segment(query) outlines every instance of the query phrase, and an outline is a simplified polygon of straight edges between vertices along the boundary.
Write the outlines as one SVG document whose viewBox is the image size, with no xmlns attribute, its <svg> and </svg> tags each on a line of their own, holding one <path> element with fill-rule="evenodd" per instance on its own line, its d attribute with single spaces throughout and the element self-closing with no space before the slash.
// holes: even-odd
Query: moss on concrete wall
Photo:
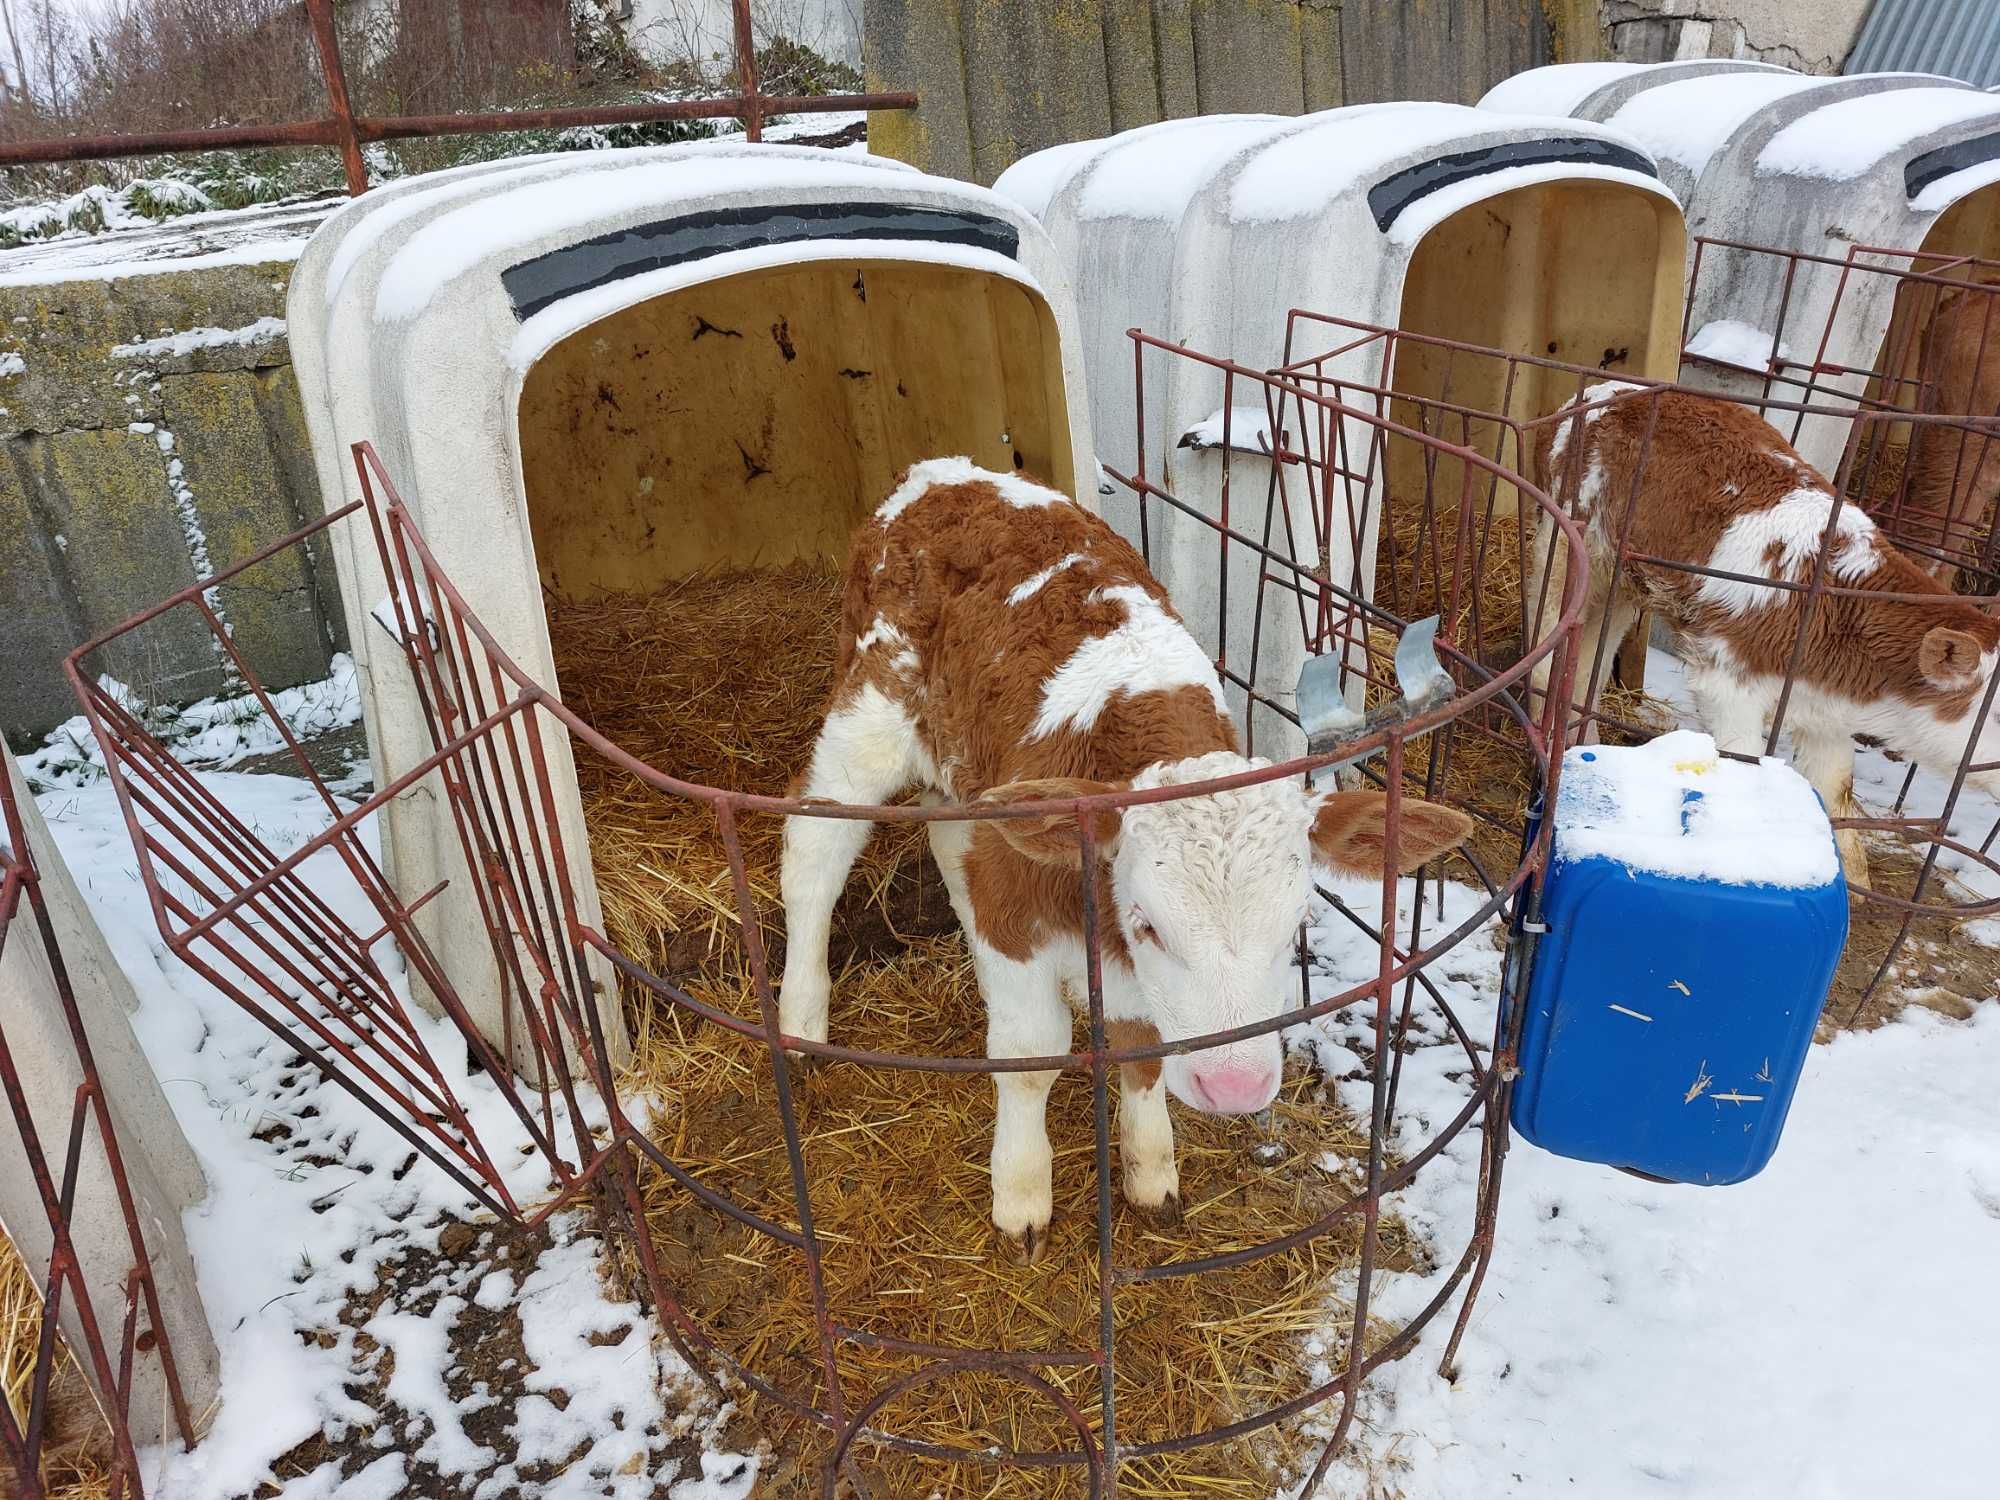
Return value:
<svg viewBox="0 0 2000 1500">
<path fill-rule="evenodd" d="M 0 655 L 0 730 L 21 738 L 44 730 L 77 711 L 59 672 L 66 651 L 209 572 L 225 569 L 321 512 L 281 318 L 290 263 L 280 261 L 0 285 L 0 619 L 10 637 Z M 329 655 L 343 644 L 328 575 L 316 560 L 288 554 L 261 565 L 217 592 L 216 601 L 238 647 L 266 682 L 286 686 L 326 675 Z M 226 663 L 196 611 L 184 606 L 119 645 L 100 665 L 150 698 L 188 702 L 225 687 Z"/>
<path fill-rule="evenodd" d="M 870 118 L 871 148 L 932 170 L 989 183 L 1015 159 L 1045 147 L 1170 118 L 1229 112 L 1297 113 L 1351 103 L 1393 99 L 1441 99 L 1472 103 L 1491 85 L 1562 50 L 1572 56 L 1598 55 L 1596 0 L 865 0 L 865 69 L 870 88 L 914 88 L 923 102 L 915 112 L 884 112 Z"/>
</svg>

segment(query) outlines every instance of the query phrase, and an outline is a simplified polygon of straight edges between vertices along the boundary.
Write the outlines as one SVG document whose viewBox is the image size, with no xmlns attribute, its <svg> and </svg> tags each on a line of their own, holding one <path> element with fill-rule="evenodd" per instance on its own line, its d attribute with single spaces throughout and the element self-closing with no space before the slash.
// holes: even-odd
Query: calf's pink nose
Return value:
<svg viewBox="0 0 2000 1500">
<path fill-rule="evenodd" d="M 1263 1109 L 1272 1100 L 1277 1080 L 1272 1070 L 1260 1065 L 1231 1061 L 1192 1069 L 1190 1074 L 1194 1091 L 1204 1108 L 1218 1114 L 1252 1113 Z"/>
</svg>

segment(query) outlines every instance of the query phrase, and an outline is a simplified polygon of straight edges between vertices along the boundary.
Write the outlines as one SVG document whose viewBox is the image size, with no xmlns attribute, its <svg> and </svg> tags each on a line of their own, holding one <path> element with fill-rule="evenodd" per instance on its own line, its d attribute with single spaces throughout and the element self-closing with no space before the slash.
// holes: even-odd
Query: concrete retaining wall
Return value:
<svg viewBox="0 0 2000 1500">
<path fill-rule="evenodd" d="M 1473 103 L 1493 84 L 1522 69 L 1555 60 L 1597 56 L 1602 46 L 1594 7 L 1567 0 L 866 0 L 863 42 L 869 88 L 915 88 L 923 101 L 918 111 L 876 114 L 870 121 L 871 148 L 934 171 L 988 183 L 1029 152 L 1168 118 L 1229 112 L 1294 114 L 1346 104 L 1407 98 Z"/>
<path fill-rule="evenodd" d="M 46 730 L 77 711 L 58 670 L 67 650 L 208 573 L 240 560 L 322 512 L 281 319 L 294 248 L 277 240 L 270 261 L 198 255 L 184 268 L 52 268 L 46 277 L 0 265 L 0 460 L 0 728 L 16 739 Z M 330 576 L 294 555 L 272 560 L 217 591 L 216 604 L 254 668 L 272 686 L 324 678 L 330 653 L 344 644 Z M 223 688 L 224 662 L 195 611 L 184 608 L 108 654 L 102 667 L 151 698 L 186 703 Z"/>
</svg>

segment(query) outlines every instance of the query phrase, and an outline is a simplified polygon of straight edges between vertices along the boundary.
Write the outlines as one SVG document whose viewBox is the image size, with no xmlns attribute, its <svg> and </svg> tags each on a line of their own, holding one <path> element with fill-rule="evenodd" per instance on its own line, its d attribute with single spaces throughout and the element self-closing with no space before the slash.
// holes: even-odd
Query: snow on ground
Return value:
<svg viewBox="0 0 2000 1500">
<path fill-rule="evenodd" d="M 1989 1294 L 2000 1256 L 2000 1000 L 1958 1022 L 1925 1012 L 1814 1048 L 1775 1162 L 1750 1183 L 1715 1190 L 1659 1185 L 1513 1143 L 1492 1268 L 1450 1381 L 1436 1373 L 1452 1309 L 1365 1389 L 1351 1446 L 1317 1500 L 1389 1494 L 1424 1500 L 1480 1495 L 1597 1497 L 1790 1495 L 1859 1500 L 1898 1490 L 1942 1500 L 1993 1493 L 1985 1351 L 2000 1346 L 2000 1301 Z M 636 1305 L 619 1301 L 596 1274 L 602 1249 L 579 1216 L 562 1215 L 538 1259 L 504 1263 L 445 1238 L 471 1206 L 427 1164 L 404 1172 L 407 1146 L 166 953 L 150 921 L 114 800 L 74 743 L 40 805 L 143 1002 L 135 1026 L 208 1173 L 214 1193 L 189 1219 L 190 1240 L 223 1349 L 224 1403 L 215 1431 L 193 1454 L 149 1453 L 152 1492 L 172 1500 L 224 1500 L 254 1488 L 277 1458 L 322 1431 L 349 1454 L 284 1482 L 284 1500 L 386 1500 L 473 1473 L 480 1500 L 518 1479 L 528 1495 L 648 1495 L 664 1481 L 673 1500 L 748 1500 L 756 1460 L 713 1450 L 714 1423 Z M 1479 1138 L 1468 1132 L 1428 1165 L 1390 1208 L 1431 1243 L 1439 1269 L 1378 1278 L 1376 1314 L 1399 1322 L 1428 1300 L 1470 1236 Z M 1393 1124 L 1395 1149 L 1408 1154 L 1463 1103 L 1465 1054 L 1421 1007 Z M 278 851 L 298 846 L 327 816 L 303 782 L 212 770 L 203 779 Z M 1355 1007 L 1289 1036 L 1323 1068 L 1343 1106 L 1367 1117 L 1367 1007 Z M 1490 1037 L 1501 953 L 1490 924 L 1431 971 L 1473 1038 Z M 1315 914 L 1314 999 L 1372 975 L 1375 947 L 1336 909 Z M 491 1379 L 458 1366 L 465 1327 L 517 1307 L 520 1371 L 502 1409 Z M 530 1197 L 546 1174 L 508 1146 L 514 1126 L 492 1084 L 452 1073 L 462 1098 Z M 1866 805 L 1885 809 L 1902 789 L 1905 767 L 1869 751 L 1856 783 Z M 393 1351 L 393 1426 L 351 1387 L 374 1374 L 375 1347 Z M 2000 806 L 1968 791 L 1953 826 L 1976 846 Z M 1648 685 L 1686 714 L 1679 664 L 1656 650 Z M 1449 886 L 1425 928 L 1437 933 L 1471 914 L 1473 893 Z M 330 860 L 314 879 L 344 909 L 361 899 Z M 1352 881 L 1336 893 L 1365 922 L 1379 885 Z M 1305 1355 L 1329 1371 L 1342 1353 L 1333 1324 Z M 1920 774 L 1908 803 L 1933 811 L 1945 785 Z M 397 1288 L 358 1320 L 352 1307 L 381 1282 Z M 425 1020 L 428 1044 L 453 1057 L 457 1038 Z M 1984 895 L 2000 883 L 1976 869 L 1963 877 Z"/>
<path fill-rule="evenodd" d="M 1363 1392 L 1356 1451 L 1336 1467 L 1313 1500 L 1375 1496 L 1385 1483 L 1406 1500 L 1458 1500 L 1467 1495 L 1713 1500 L 1776 1495 L 1845 1500 L 1904 1493 L 1940 1500 L 1991 1496 L 1999 1483 L 1990 1442 L 1990 1351 L 2000 1347 L 2000 1124 L 2000 997 L 1991 997 L 1961 1023 L 1913 1006 L 1894 1024 L 1813 1047 L 1773 1164 L 1745 1184 L 1713 1189 L 1656 1184 L 1512 1142 L 1491 1270 L 1449 1382 L 1436 1373 L 1451 1322 L 1445 1315 Z M 1446 1268 L 1471 1235 L 1477 1140 L 1468 1136 L 1431 1162 L 1396 1202 L 1396 1212 L 1429 1235 Z M 1398 1147 L 1411 1150 L 1464 1100 L 1450 1048 L 1426 1047 L 1406 1063 Z M 1497 960 L 1477 937 L 1442 965 L 1445 993 L 1475 1038 L 1490 1033 Z M 1858 756 L 1857 793 L 1867 809 L 1887 810 L 1901 790 L 1908 767 L 1870 750 Z M 1378 1310 L 1402 1319 L 1434 1295 L 1443 1274 L 1383 1278 Z M 1976 848 L 2000 813 L 1993 799 L 1968 789 L 1953 816 L 1953 832 Z M 1649 653 L 1647 688 L 1690 717 L 1680 663 L 1659 649 Z M 1946 782 L 1920 771 L 1906 803 L 1919 816 L 1941 809 Z M 1954 855 L 1940 861 L 1979 896 L 2000 894 L 2000 879 Z M 1992 921 L 1961 930 L 1991 942 Z"/>
<path fill-rule="evenodd" d="M 1963 1024 L 1914 1009 L 1893 1025 L 1813 1047 L 1777 1157 L 1761 1176 L 1719 1190 L 1660 1185 L 1549 1155 L 1517 1140 L 1508 1161 L 1493 1267 L 1460 1353 L 1455 1382 L 1436 1374 L 1450 1320 L 1431 1325 L 1412 1354 L 1383 1373 L 1363 1401 L 1363 1453 L 1321 1488 L 1322 1497 L 1364 1495 L 1369 1469 L 1389 1475 L 1407 1500 L 1468 1496 L 1695 1497 L 1784 1496 L 1866 1500 L 1893 1493 L 1962 1500 L 1994 1494 L 1989 1353 L 2000 1346 L 2000 1118 L 1992 1104 L 2000 1067 L 2000 1003 L 1985 1003 Z M 1469 1235 L 1471 1149 L 1452 1150 L 1419 1177 L 1400 1209 L 1456 1246 Z M 1429 1278 L 1403 1277 L 1384 1294 L 1384 1312 L 1406 1313 L 1428 1295 Z M 1405 1077 L 1417 1110 L 1436 1088 L 1439 1109 L 1451 1098 L 1426 1066 Z"/>
<path fill-rule="evenodd" d="M 701 1407 L 689 1395 L 689 1371 L 655 1339 L 651 1318 L 609 1293 L 597 1270 L 602 1247 L 577 1215 L 557 1215 L 550 1246 L 522 1276 L 517 1300 L 527 1388 L 568 1393 L 562 1404 L 539 1396 L 517 1402 L 501 1426 L 510 1453 L 502 1460 L 468 1429 L 489 1402 L 485 1384 L 454 1364 L 453 1324 L 475 1303 L 486 1309 L 488 1271 L 462 1222 L 477 1219 L 470 1196 L 412 1153 L 406 1142 L 166 950 L 151 919 L 113 792 L 104 782 L 47 789 L 38 799 L 57 844 L 142 1000 L 133 1025 L 205 1170 L 211 1194 L 186 1220 L 201 1287 L 222 1355 L 223 1399 L 214 1427 L 193 1453 L 156 1449 L 145 1457 L 148 1492 L 165 1500 L 225 1500 L 272 1480 L 272 1463 L 322 1432 L 339 1452 L 278 1489 L 291 1498 L 451 1492 L 495 1495 L 518 1480 L 523 1494 L 648 1496 L 657 1483 L 696 1479 L 668 1449 L 699 1451 Z M 306 781 L 282 776 L 206 771 L 203 782 L 281 855 L 325 827 L 327 812 Z M 447 1065 L 447 1078 L 520 1202 L 547 1196 L 549 1174 L 500 1092 L 485 1075 Z M 362 932 L 377 924 L 335 853 L 323 851 L 301 869 L 314 888 Z M 426 1048 L 439 1059 L 463 1059 L 463 1043 L 448 1025 L 415 1011 Z M 755 1476 L 755 1461 L 728 1456 L 719 1466 L 742 1484 L 692 1492 L 739 1500 Z M 376 1347 L 394 1352 L 385 1392 L 399 1425 L 392 1431 L 366 1388 L 383 1374 Z M 344 1478 L 339 1459 L 374 1449 L 385 1455 Z M 519 1471 L 553 1455 L 563 1460 L 551 1479 Z M 389 1291 L 363 1323 L 352 1308 Z M 414 1264 L 426 1280 L 396 1276 Z"/>
<path fill-rule="evenodd" d="M 347 200 L 343 197 L 193 214 L 150 226 L 25 243 L 7 250 L 0 273 L 0 285 L 20 285 L 117 278 L 224 264 L 259 264 L 295 261 L 316 226 Z"/>
<path fill-rule="evenodd" d="M 134 690 L 106 676 L 99 683 L 185 764 L 209 770 L 226 770 L 252 758 L 285 751 L 285 739 L 252 693 L 207 698 L 186 707 L 151 707 Z M 361 722 L 361 707 L 352 657 L 337 652 L 328 679 L 270 693 L 271 703 L 294 735 L 305 741 Z M 84 787 L 102 780 L 105 762 L 86 717 L 80 713 L 53 730 L 38 749 L 17 758 L 26 779 L 37 790 L 55 786 Z"/>
</svg>

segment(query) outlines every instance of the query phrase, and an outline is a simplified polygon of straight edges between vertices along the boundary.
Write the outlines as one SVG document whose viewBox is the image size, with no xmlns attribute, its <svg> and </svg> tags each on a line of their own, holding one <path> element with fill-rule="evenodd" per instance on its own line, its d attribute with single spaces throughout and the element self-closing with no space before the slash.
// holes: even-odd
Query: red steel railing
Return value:
<svg viewBox="0 0 2000 1500">
<path fill-rule="evenodd" d="M 0 144 L 0 167 L 274 146 L 332 146 L 340 151 L 349 192 L 358 196 L 370 186 L 362 145 L 387 140 L 595 125 L 640 124 L 660 121 L 723 118 L 739 118 L 750 141 L 761 141 L 763 122 L 772 115 L 911 109 L 919 102 L 913 92 L 889 92 L 813 96 L 769 95 L 759 88 L 749 0 L 733 0 L 737 93 L 702 98 L 616 105 L 410 116 L 358 116 L 352 108 L 330 0 L 304 0 L 325 80 L 329 112 L 318 119 L 169 131 L 68 136 Z"/>
</svg>

